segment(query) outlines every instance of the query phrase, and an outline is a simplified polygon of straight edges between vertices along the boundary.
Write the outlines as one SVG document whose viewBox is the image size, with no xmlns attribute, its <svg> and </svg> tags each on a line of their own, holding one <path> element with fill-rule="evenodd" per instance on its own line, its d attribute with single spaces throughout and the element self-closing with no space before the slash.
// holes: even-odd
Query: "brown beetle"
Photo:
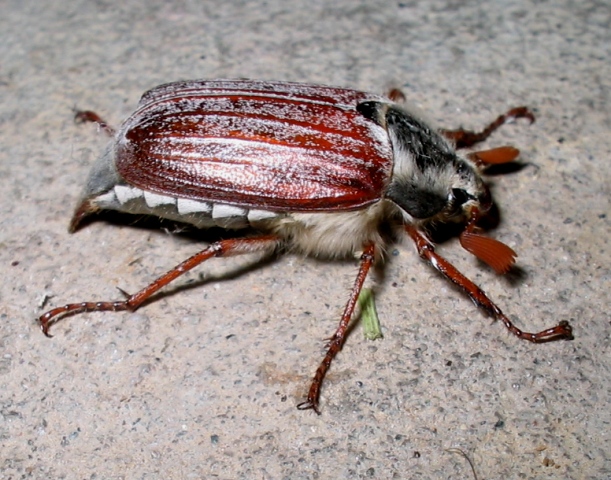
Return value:
<svg viewBox="0 0 611 480">
<path fill-rule="evenodd" d="M 149 297 L 182 274 L 210 258 L 259 251 L 272 252 L 281 248 L 324 257 L 346 257 L 361 251 L 359 271 L 349 299 L 325 357 L 315 375 L 306 400 L 297 407 L 318 411 L 321 384 L 332 361 L 341 348 L 360 292 L 368 272 L 386 243 L 380 225 L 389 223 L 401 226 L 415 242 L 420 255 L 449 280 L 463 289 L 478 306 L 503 323 L 516 336 L 534 342 L 573 338 L 567 321 L 538 333 L 523 332 L 474 284 L 435 251 L 424 230 L 433 223 L 466 222 L 466 227 L 459 237 L 462 246 L 502 274 L 514 264 L 516 254 L 508 246 L 475 232 L 478 220 L 489 211 L 493 201 L 480 173 L 482 165 L 512 161 L 519 152 L 511 146 L 459 156 L 454 149 L 481 142 L 503 123 L 518 118 L 535 119 L 525 106 L 511 110 L 480 132 L 436 130 L 401 105 L 401 93 L 393 90 L 388 98 L 348 89 L 296 83 L 242 80 L 180 81 L 160 86 L 144 93 L 136 112 L 125 121 L 93 169 L 69 230 L 75 231 L 85 216 L 102 209 L 157 216 L 188 223 L 200 228 L 218 226 L 229 229 L 252 228 L 257 234 L 213 243 L 138 292 L 121 301 L 72 303 L 49 311 L 38 318 L 44 334 L 62 316 L 84 312 L 135 310 Z M 80 112 L 80 119 L 102 122 L 93 112 Z"/>
</svg>

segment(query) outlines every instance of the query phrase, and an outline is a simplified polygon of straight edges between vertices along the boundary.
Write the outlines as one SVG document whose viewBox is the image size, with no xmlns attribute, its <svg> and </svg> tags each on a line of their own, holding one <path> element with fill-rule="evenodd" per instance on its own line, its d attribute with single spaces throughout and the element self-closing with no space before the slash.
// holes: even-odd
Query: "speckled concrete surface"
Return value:
<svg viewBox="0 0 611 480">
<path fill-rule="evenodd" d="M 466 460 L 447 449 L 458 448 L 470 456 L 480 478 L 611 478 L 609 263 L 611 12 L 606 2 L 540 1 L 475 2 L 465 1 L 349 2 L 271 0 L 264 2 L 193 1 L 51 2 L 5 0 L 0 7 L 0 133 L 0 257 L 4 279 L 0 286 L 0 479 L 35 478 L 255 478 L 259 479 L 356 478 L 473 478 Z M 65 230 L 91 163 L 108 141 L 92 127 L 73 124 L 72 107 L 94 109 L 116 124 L 132 111 L 142 91 L 169 80 L 208 77 L 246 77 L 317 82 L 382 92 L 390 86 L 402 86 L 410 100 L 442 125 L 478 127 L 511 106 L 525 104 L 537 109 L 537 123 L 517 122 L 494 135 L 485 145 L 515 144 L 522 149 L 523 170 L 491 179 L 503 221 L 493 233 L 518 251 L 521 275 L 499 279 L 449 241 L 439 249 L 479 283 L 519 325 L 534 331 L 570 318 L 576 340 L 538 346 L 519 341 L 478 312 L 472 304 L 421 262 L 408 241 L 398 244 L 378 289 L 377 303 L 385 334 L 383 341 L 367 342 L 357 326 L 331 371 L 322 394 L 322 416 L 295 410 L 322 355 L 323 339 L 334 330 L 356 271 L 356 264 L 320 262 L 287 255 L 258 269 L 247 269 L 243 260 L 213 261 L 179 281 L 175 289 L 133 314 L 89 314 L 56 324 L 53 339 L 44 338 L 34 320 L 43 309 L 73 301 L 117 298 L 117 287 L 133 291 L 202 247 L 196 238 L 103 219 L 70 236 Z"/>
</svg>

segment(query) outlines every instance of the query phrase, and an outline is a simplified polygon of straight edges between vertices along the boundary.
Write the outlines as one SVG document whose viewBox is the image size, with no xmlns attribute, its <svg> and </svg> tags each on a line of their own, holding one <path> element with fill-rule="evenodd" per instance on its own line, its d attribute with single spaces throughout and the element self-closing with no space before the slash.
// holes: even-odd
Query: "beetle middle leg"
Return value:
<svg viewBox="0 0 611 480">
<path fill-rule="evenodd" d="M 328 346 L 328 350 L 322 362 L 318 368 L 312 381 L 310 389 L 306 401 L 296 407 L 301 410 L 312 409 L 317 413 L 320 414 L 318 407 L 321 386 L 325 376 L 333 360 L 341 349 L 345 340 L 348 327 L 351 319 L 360 293 L 368 273 L 375 260 L 375 244 L 369 244 L 364 249 L 360 262 L 360 267 L 352 291 L 341 318 L 338 328 L 331 338 Z"/>
<path fill-rule="evenodd" d="M 445 277 L 466 292 L 476 305 L 480 307 L 496 319 L 502 321 L 508 330 L 519 338 L 536 343 L 543 343 L 562 339 L 573 340 L 572 328 L 567 321 L 561 321 L 557 326 L 535 333 L 526 332 L 516 327 L 497 305 L 492 302 L 485 292 L 465 276 L 455 267 L 443 257 L 436 253 L 433 246 L 424 234 L 411 225 L 405 225 L 406 231 L 415 242 L 420 256 L 428 262 Z"/>
<path fill-rule="evenodd" d="M 271 251 L 281 243 L 281 239 L 275 235 L 262 235 L 256 237 L 231 239 L 218 241 L 192 256 L 157 279 L 144 288 L 133 295 L 125 294 L 127 298 L 121 301 L 85 302 L 68 304 L 51 310 L 40 316 L 38 320 L 44 335 L 51 337 L 48 329 L 62 317 L 86 312 L 105 311 L 134 311 L 155 293 L 180 276 L 212 257 L 221 257 L 266 251 Z"/>
</svg>

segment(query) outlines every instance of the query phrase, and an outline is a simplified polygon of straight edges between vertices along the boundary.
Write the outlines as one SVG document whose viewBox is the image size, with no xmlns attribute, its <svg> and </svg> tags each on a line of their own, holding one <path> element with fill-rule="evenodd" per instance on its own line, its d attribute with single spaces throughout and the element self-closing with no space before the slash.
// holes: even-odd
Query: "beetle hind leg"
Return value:
<svg viewBox="0 0 611 480">
<path fill-rule="evenodd" d="M 159 290 L 167 285 L 180 276 L 212 257 L 220 257 L 274 250 L 281 242 L 280 236 L 272 235 L 262 235 L 257 237 L 222 240 L 212 244 L 205 249 L 197 253 L 155 280 L 143 289 L 132 295 L 120 290 L 127 298 L 120 301 L 90 302 L 72 303 L 50 310 L 39 317 L 38 321 L 43 332 L 46 336 L 51 337 L 49 330 L 51 326 L 64 317 L 86 312 L 105 311 L 134 311 Z"/>
</svg>

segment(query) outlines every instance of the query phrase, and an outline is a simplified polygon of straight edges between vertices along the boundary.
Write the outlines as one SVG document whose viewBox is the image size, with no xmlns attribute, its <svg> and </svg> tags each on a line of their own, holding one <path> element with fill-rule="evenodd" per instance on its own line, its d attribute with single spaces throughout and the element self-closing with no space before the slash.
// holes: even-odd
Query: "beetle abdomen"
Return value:
<svg viewBox="0 0 611 480">
<path fill-rule="evenodd" d="M 374 242 L 380 246 L 384 243 L 379 232 L 379 222 L 391 215 L 394 208 L 390 202 L 377 202 L 360 210 L 329 213 L 323 212 L 285 213 L 249 208 L 209 201 L 202 201 L 162 195 L 119 183 L 109 190 L 88 199 L 77 210 L 73 224 L 78 223 L 79 212 L 89 213 L 94 210 L 105 209 L 135 214 L 152 215 L 193 225 L 198 228 L 220 227 L 227 229 L 239 229 L 252 227 L 262 231 L 273 232 L 286 241 L 286 245 L 295 250 L 307 254 L 328 257 L 346 257 L 360 250 L 363 244 Z"/>
<path fill-rule="evenodd" d="M 116 185 L 107 192 L 89 200 L 99 209 L 119 210 L 126 213 L 152 215 L 191 224 L 198 228 L 218 227 L 232 229 L 238 229 L 250 226 L 257 226 L 260 222 L 282 217 L 284 214 L 258 209 L 250 209 L 222 203 L 189 199 L 159 194 L 126 185 Z"/>
</svg>

